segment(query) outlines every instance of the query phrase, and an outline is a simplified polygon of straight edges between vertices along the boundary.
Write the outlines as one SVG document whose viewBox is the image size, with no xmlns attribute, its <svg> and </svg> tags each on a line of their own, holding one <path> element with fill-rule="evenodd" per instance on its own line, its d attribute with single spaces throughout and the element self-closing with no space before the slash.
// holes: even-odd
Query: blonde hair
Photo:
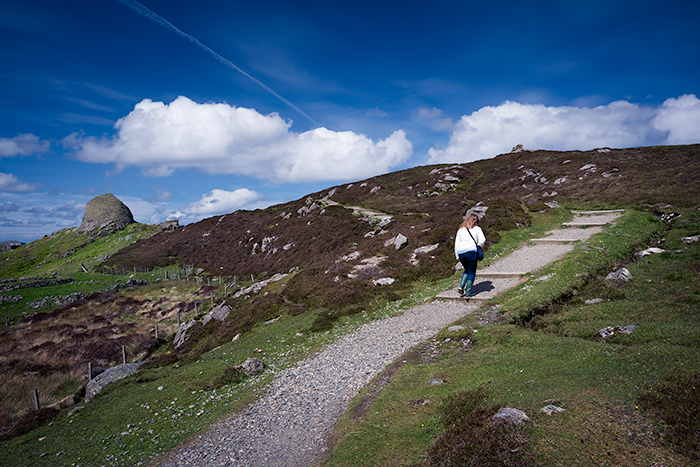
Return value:
<svg viewBox="0 0 700 467">
<path fill-rule="evenodd" d="M 479 223 L 479 219 L 477 215 L 473 214 L 469 214 L 460 226 L 460 228 L 464 228 L 471 229 L 478 225 Z"/>
</svg>

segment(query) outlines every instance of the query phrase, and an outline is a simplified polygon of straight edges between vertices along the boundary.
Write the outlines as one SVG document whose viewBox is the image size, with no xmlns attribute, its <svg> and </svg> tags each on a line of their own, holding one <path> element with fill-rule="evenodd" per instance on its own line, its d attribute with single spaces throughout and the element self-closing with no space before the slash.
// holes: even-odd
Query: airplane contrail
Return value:
<svg viewBox="0 0 700 467">
<path fill-rule="evenodd" d="M 280 95 L 268 86 L 210 48 L 191 35 L 181 30 L 165 19 L 147 8 L 135 0 L 116 0 L 130 8 L 138 14 L 167 29 L 188 40 L 211 55 L 217 60 L 227 66 L 239 72 L 245 76 L 304 117 L 317 127 L 323 126 L 291 102 Z"/>
</svg>

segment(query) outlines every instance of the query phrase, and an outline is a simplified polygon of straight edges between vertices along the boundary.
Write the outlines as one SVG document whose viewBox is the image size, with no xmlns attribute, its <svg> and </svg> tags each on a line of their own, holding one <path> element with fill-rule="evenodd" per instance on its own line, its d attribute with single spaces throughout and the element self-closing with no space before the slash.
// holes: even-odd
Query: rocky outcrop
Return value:
<svg viewBox="0 0 700 467">
<path fill-rule="evenodd" d="M 92 232 L 98 230 L 103 230 L 105 235 L 115 232 L 134 222 L 134 218 L 129 208 L 112 194 L 108 193 L 94 198 L 87 203 L 81 224 L 78 230 L 82 232 Z"/>
<path fill-rule="evenodd" d="M 110 368 L 89 381 L 86 388 L 85 402 L 88 402 L 108 384 L 119 380 L 136 373 L 144 362 L 132 362 Z"/>
<path fill-rule="evenodd" d="M 188 330 L 194 326 L 197 322 L 193 319 L 184 323 L 179 326 L 175 336 L 173 344 L 176 349 L 180 347 L 187 340 L 188 334 Z"/>
</svg>

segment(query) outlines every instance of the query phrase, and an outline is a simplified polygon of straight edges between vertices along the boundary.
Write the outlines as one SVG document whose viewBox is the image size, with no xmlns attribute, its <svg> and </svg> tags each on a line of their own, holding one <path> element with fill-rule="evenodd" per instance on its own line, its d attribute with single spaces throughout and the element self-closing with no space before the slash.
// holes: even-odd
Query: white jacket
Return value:
<svg viewBox="0 0 700 467">
<path fill-rule="evenodd" d="M 459 254 L 469 251 L 476 251 L 477 245 L 483 247 L 486 240 L 482 230 L 479 226 L 476 226 L 469 230 L 465 228 L 460 228 L 456 234 L 455 243 L 455 255 L 458 260 L 459 258 Z"/>
</svg>

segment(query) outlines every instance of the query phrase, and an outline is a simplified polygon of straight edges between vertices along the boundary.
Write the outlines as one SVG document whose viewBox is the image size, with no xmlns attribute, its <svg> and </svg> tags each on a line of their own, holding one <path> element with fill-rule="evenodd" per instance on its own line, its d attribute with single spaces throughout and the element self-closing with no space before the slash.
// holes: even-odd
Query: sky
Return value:
<svg viewBox="0 0 700 467">
<path fill-rule="evenodd" d="M 181 225 L 244 208 L 250 210 L 294 200 L 325 188 L 415 166 L 486 159 L 509 151 L 519 143 L 529 149 L 564 150 L 700 143 L 700 2 L 665 0 L 574 0 L 477 2 L 468 0 L 322 2 L 318 1 L 154 0 L 0 0 L 0 240 L 32 241 L 57 230 L 80 225 L 86 202 L 98 195 L 111 192 L 129 207 L 137 221 L 152 224 L 179 218 Z"/>
</svg>

